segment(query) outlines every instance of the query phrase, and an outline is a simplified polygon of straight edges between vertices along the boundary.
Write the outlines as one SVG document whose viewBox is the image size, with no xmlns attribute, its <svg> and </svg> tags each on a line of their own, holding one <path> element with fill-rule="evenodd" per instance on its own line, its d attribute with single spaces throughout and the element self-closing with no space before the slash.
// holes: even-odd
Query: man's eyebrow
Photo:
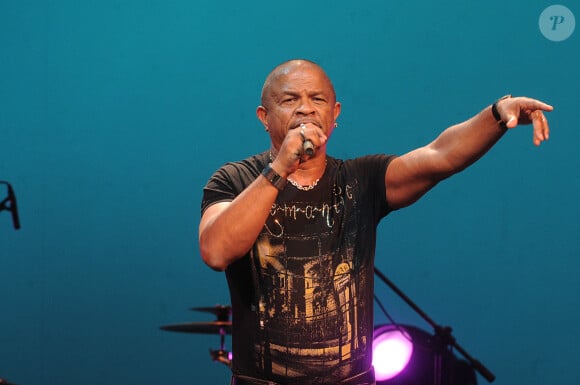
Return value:
<svg viewBox="0 0 580 385">
<path fill-rule="evenodd" d="M 290 89 L 285 89 L 287 90 L 283 90 L 278 94 L 285 95 L 300 95 L 302 91 Z M 325 90 L 320 89 L 316 90 L 309 91 L 306 93 L 310 96 L 315 95 L 324 95 L 328 94 L 324 91 Z"/>
</svg>

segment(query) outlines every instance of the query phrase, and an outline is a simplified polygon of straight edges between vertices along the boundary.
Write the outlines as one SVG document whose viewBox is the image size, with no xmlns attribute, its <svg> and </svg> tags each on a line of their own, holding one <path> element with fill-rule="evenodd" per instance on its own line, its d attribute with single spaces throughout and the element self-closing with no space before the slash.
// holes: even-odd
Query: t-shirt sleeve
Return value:
<svg viewBox="0 0 580 385">
<path fill-rule="evenodd" d="M 379 193 L 376 197 L 376 206 L 378 207 L 377 214 L 379 215 L 379 219 L 385 216 L 393 210 L 388 204 L 386 197 L 386 192 L 385 179 L 386 171 L 389 165 L 396 156 L 390 155 L 376 155 L 370 157 L 375 159 L 375 166 L 379 171 L 373 174 L 376 175 L 376 180 L 373 182 L 376 183 L 376 189 Z"/>
<path fill-rule="evenodd" d="M 394 155 L 377 154 L 375 155 L 369 155 L 354 159 L 354 162 L 359 174 L 362 178 L 363 188 L 370 193 L 369 197 L 372 201 L 367 203 L 372 205 L 372 210 L 375 216 L 375 222 L 379 221 L 393 210 L 388 204 L 386 197 L 385 177 L 386 171 L 390 163 L 395 157 Z"/>
<path fill-rule="evenodd" d="M 216 203 L 231 201 L 259 176 L 261 169 L 265 166 L 260 162 L 252 158 L 243 161 L 228 163 L 223 166 L 219 169 L 211 176 L 203 190 L 203 195 L 201 205 L 201 214 L 210 206 Z"/>
<path fill-rule="evenodd" d="M 225 170 L 226 165 L 215 172 L 208 181 L 203 190 L 203 195 L 201 205 L 201 214 L 211 205 L 219 202 L 232 201 L 236 195 L 233 189 L 233 185 L 230 177 Z"/>
</svg>

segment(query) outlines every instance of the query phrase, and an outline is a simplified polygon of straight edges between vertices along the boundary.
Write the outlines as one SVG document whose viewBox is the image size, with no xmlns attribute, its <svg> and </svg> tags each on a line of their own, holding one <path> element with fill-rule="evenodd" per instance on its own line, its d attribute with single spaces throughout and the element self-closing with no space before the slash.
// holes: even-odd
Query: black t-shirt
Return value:
<svg viewBox="0 0 580 385">
<path fill-rule="evenodd" d="M 332 384 L 370 369 L 371 361 L 373 326 L 373 274 L 377 224 L 390 210 L 386 202 L 385 171 L 393 156 L 371 155 L 344 161 L 328 157 L 325 172 L 315 187 L 307 192 L 289 184 L 279 194 L 262 231 L 249 253 L 225 269 L 232 302 L 233 321 L 232 346 L 233 353 L 232 368 L 234 373 L 289 384 Z M 231 201 L 256 179 L 269 161 L 268 151 L 243 160 L 226 164 L 212 176 L 204 189 L 202 212 L 210 205 L 222 201 Z"/>
</svg>

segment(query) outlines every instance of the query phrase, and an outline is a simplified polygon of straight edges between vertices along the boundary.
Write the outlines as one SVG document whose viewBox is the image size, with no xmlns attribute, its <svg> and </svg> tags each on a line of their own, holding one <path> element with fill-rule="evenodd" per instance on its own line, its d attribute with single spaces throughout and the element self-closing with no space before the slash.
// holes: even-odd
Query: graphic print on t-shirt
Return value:
<svg viewBox="0 0 580 385">
<path fill-rule="evenodd" d="M 258 304 L 260 344 L 255 347 L 257 361 L 265 372 L 288 377 L 298 377 L 324 374 L 328 367 L 341 367 L 347 374 L 351 369 L 348 362 L 358 361 L 365 354 L 366 342 L 365 333 L 360 334 L 359 315 L 361 311 L 356 288 L 364 282 L 356 282 L 355 275 L 359 281 L 367 274 L 354 274 L 355 268 L 353 257 L 356 223 L 346 224 L 339 220 L 341 228 L 337 228 L 335 218 L 356 206 L 351 193 L 352 186 L 347 186 L 346 191 L 333 191 L 332 202 L 317 203 L 297 201 L 273 206 L 263 234 L 259 237 L 255 250 L 254 266 L 256 283 L 262 294 Z"/>
</svg>

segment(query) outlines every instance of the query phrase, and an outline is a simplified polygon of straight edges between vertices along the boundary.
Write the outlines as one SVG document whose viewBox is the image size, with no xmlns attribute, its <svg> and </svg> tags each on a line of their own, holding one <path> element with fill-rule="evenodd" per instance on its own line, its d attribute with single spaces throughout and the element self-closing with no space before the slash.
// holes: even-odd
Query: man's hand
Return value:
<svg viewBox="0 0 580 385">
<path fill-rule="evenodd" d="M 524 125 L 533 124 L 533 142 L 537 147 L 544 141 L 549 139 L 549 127 L 548 122 L 543 112 L 553 110 L 552 106 L 537 100 L 525 97 L 515 97 L 503 99 L 497 102 L 496 107 L 503 121 L 506 122 L 506 127 L 510 129 L 520 125 Z"/>
</svg>

